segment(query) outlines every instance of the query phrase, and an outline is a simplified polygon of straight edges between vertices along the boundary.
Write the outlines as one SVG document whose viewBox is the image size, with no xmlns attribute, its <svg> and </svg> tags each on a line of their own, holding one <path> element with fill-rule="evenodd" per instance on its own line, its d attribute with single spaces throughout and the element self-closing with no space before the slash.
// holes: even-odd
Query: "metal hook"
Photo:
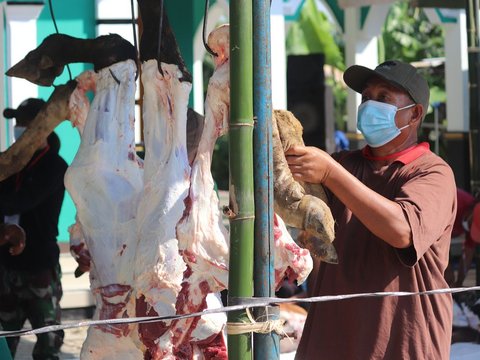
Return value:
<svg viewBox="0 0 480 360">
<path fill-rule="evenodd" d="M 206 27 L 208 20 L 208 14 L 209 4 L 209 0 L 205 0 L 205 4 L 204 17 L 203 23 L 202 38 L 205 49 L 213 56 L 217 57 L 219 55 L 211 49 L 207 43 L 206 36 Z"/>
<path fill-rule="evenodd" d="M 130 1 L 131 9 L 132 24 L 133 30 L 133 36 L 134 46 L 138 57 L 139 50 L 138 52 L 138 49 L 137 39 L 136 28 L 136 22 L 134 8 L 134 0 L 132 0 Z M 135 77 L 135 80 L 137 80 L 139 75 L 138 66 L 138 58 L 136 62 L 137 66 L 137 69 Z"/>
<path fill-rule="evenodd" d="M 159 29 L 158 41 L 157 58 L 157 63 L 158 69 L 161 75 L 164 76 L 163 69 L 162 71 L 160 59 L 161 49 L 162 36 L 163 26 L 164 5 L 164 1 L 160 0 L 160 10 Z"/>
<path fill-rule="evenodd" d="M 109 71 L 112 77 L 119 86 L 121 82 L 120 81 L 115 75 L 111 69 L 109 69 Z"/>
</svg>

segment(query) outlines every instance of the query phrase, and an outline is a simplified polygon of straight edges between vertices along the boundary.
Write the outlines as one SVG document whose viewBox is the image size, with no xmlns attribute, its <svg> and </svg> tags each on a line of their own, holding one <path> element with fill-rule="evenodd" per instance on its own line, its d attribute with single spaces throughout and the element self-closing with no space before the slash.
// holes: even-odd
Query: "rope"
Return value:
<svg viewBox="0 0 480 360">
<path fill-rule="evenodd" d="M 26 335 L 31 335 L 55 331 L 90 326 L 146 323 L 177 320 L 213 314 L 225 313 L 259 307 L 260 308 L 283 303 L 313 303 L 331 301 L 336 301 L 355 298 L 369 297 L 414 296 L 421 296 L 464 292 L 471 291 L 480 291 L 480 286 L 472 287 L 450 288 L 432 290 L 417 292 L 381 292 L 326 296 L 322 296 L 306 298 L 275 298 L 271 297 L 259 298 L 234 298 L 241 305 L 236 305 L 204 310 L 205 311 L 187 314 L 150 317 L 140 317 L 97 320 L 85 321 L 77 323 L 55 325 L 34 329 L 25 329 L 14 331 L 0 331 L 0 337 L 8 337 Z M 277 323 L 273 320 L 269 320 L 265 322 L 273 321 L 273 324 L 259 326 L 260 330 L 271 328 L 280 331 Z M 230 329 L 238 328 L 238 323 L 230 323 Z"/>
<path fill-rule="evenodd" d="M 134 46 L 138 57 L 139 51 L 137 42 L 136 27 L 136 22 L 134 8 L 134 0 L 132 0 L 130 1 L 131 9 L 131 16 L 133 32 L 133 36 Z M 135 77 L 135 80 L 137 80 L 139 75 L 138 65 L 138 61 L 137 63 L 137 69 Z"/>
<path fill-rule="evenodd" d="M 250 322 L 237 323 L 227 322 L 226 327 L 226 331 L 228 335 L 238 335 L 252 332 L 262 334 L 269 334 L 267 333 L 275 332 L 280 335 L 287 335 L 283 329 L 284 323 L 285 325 L 285 320 L 281 319 L 268 320 L 268 315 L 266 316 L 267 320 L 263 322 L 257 322 L 252 316 L 249 308 L 247 308 L 246 311 L 247 316 Z"/>
<path fill-rule="evenodd" d="M 59 32 L 58 28 L 54 14 L 52 3 L 52 0 L 49 0 L 49 8 L 51 17 L 56 33 L 59 34 Z M 72 76 L 69 64 L 66 64 L 67 69 L 69 77 L 69 80 L 72 81 Z"/>
<path fill-rule="evenodd" d="M 160 6 L 159 27 L 158 41 L 157 58 L 157 64 L 159 72 L 163 77 L 164 75 L 163 69 L 162 69 L 160 60 L 161 56 L 161 47 L 162 39 L 163 25 L 164 5 L 164 1 L 160 0 Z"/>
</svg>

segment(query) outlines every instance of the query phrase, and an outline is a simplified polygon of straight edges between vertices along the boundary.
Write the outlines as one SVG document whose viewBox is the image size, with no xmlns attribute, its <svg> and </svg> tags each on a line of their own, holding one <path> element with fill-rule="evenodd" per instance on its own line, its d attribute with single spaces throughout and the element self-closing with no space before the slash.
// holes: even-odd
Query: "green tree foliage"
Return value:
<svg viewBox="0 0 480 360">
<path fill-rule="evenodd" d="M 301 55 L 317 53 L 323 53 L 325 56 L 325 63 L 342 70 L 345 68 L 344 59 L 338 39 L 335 38 L 335 31 L 325 15 L 318 10 L 314 0 L 307 0 L 304 5 L 300 13 L 298 21 L 292 23 L 287 34 L 286 45 L 288 55 Z"/>
<path fill-rule="evenodd" d="M 411 6 L 410 1 L 398 1 L 391 6 L 382 30 L 382 34 L 379 40 L 379 61 L 390 59 L 398 59 L 407 62 L 415 62 L 427 59 L 437 58 L 445 56 L 444 47 L 444 30 L 440 25 L 432 24 L 428 19 L 422 9 Z M 443 68 L 438 69 L 431 67 L 426 67 L 421 69 L 430 84 L 431 90 L 431 102 L 445 101 L 445 76 Z"/>
<path fill-rule="evenodd" d="M 382 38 L 380 44 L 380 54 L 381 60 L 388 58 L 394 58 L 409 62 L 417 61 L 422 59 L 444 57 L 444 33 L 442 27 L 431 23 L 422 10 L 411 6 L 409 1 L 398 1 L 391 6 L 382 30 Z"/>
</svg>

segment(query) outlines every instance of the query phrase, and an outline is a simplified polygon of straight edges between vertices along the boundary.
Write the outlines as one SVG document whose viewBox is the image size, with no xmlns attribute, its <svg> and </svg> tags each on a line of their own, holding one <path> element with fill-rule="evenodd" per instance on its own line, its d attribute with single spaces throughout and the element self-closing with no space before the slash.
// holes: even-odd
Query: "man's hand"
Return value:
<svg viewBox="0 0 480 360">
<path fill-rule="evenodd" d="M 26 238 L 24 230 L 19 226 L 15 224 L 2 224 L 0 227 L 0 245 L 11 244 L 9 251 L 12 256 L 19 255 L 24 250 L 25 246 L 25 240 Z"/>
<path fill-rule="evenodd" d="M 325 183 L 330 173 L 332 165 L 334 162 L 333 158 L 325 152 L 315 147 L 293 146 L 285 152 L 287 162 L 295 180 L 312 183 Z"/>
</svg>

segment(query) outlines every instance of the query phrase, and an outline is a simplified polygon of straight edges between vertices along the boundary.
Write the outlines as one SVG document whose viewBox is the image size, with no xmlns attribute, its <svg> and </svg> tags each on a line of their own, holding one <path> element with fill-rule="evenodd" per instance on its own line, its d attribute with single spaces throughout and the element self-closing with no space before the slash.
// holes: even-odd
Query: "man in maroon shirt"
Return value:
<svg viewBox="0 0 480 360">
<path fill-rule="evenodd" d="M 417 132 L 426 113 L 429 102 L 429 88 L 427 82 L 411 65 L 397 61 L 386 61 L 373 70 L 355 65 L 346 70 L 343 78 L 349 87 L 362 94 L 362 102 L 358 110 L 358 126 L 368 145 L 360 150 L 339 152 L 331 156 L 318 148 L 297 146 L 287 150 L 287 160 L 295 179 L 313 183 L 322 183 L 327 190 L 330 206 L 336 222 L 336 238 L 334 242 L 339 258 L 339 265 L 321 263 L 311 294 L 315 296 L 388 291 L 418 292 L 448 287 L 443 275 L 448 263 L 451 233 L 456 211 L 456 186 L 451 168 L 440 158 L 429 150 L 428 143 L 418 143 Z M 449 359 L 452 324 L 452 299 L 449 293 L 427 296 L 412 296 L 366 297 L 314 304 L 310 309 L 296 358 L 300 360 L 317 359 L 436 359 Z"/>
</svg>

